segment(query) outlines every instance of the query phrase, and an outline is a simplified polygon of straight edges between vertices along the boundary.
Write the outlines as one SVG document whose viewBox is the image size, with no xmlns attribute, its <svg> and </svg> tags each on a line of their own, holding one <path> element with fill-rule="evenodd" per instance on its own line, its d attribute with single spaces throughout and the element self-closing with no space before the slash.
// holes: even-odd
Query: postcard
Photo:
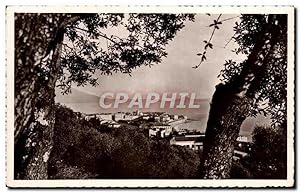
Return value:
<svg viewBox="0 0 300 193">
<path fill-rule="evenodd" d="M 7 6 L 6 11 L 6 137 L 6 185 L 13 188 L 178 188 L 292 188 L 295 182 L 295 108 L 294 7 L 290 6 Z"/>
</svg>

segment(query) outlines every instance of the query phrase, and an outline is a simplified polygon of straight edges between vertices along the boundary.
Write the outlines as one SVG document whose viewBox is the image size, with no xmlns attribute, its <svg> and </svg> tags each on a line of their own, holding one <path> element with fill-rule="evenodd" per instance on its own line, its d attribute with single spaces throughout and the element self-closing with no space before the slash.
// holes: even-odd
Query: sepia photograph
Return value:
<svg viewBox="0 0 300 193">
<path fill-rule="evenodd" d="M 6 151 L 7 187 L 143 187 L 147 188 L 164 187 L 182 188 L 225 187 L 293 187 L 295 171 L 294 132 L 294 8 L 290 6 L 282 7 L 226 7 L 176 6 L 172 7 L 88 6 L 65 7 L 8 6 L 6 10 L 7 30 L 7 76 Z"/>
</svg>

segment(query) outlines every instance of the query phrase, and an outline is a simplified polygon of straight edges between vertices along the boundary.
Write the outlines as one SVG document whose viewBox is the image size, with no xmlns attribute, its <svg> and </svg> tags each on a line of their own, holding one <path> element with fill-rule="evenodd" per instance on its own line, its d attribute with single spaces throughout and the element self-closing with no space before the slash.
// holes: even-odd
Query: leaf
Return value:
<svg viewBox="0 0 300 193">
<path fill-rule="evenodd" d="M 202 41 L 206 44 L 208 43 L 206 40 Z"/>
<path fill-rule="evenodd" d="M 208 46 L 209 47 L 212 49 L 213 49 L 213 45 L 210 43 L 207 44 Z"/>
<path fill-rule="evenodd" d="M 218 29 L 220 28 L 216 25 L 215 28 Z"/>
<path fill-rule="evenodd" d="M 211 14 L 207 13 L 206 14 L 206 15 L 211 16 Z"/>
<path fill-rule="evenodd" d="M 201 53 L 197 53 L 198 56 L 201 56 L 203 54 Z"/>
</svg>

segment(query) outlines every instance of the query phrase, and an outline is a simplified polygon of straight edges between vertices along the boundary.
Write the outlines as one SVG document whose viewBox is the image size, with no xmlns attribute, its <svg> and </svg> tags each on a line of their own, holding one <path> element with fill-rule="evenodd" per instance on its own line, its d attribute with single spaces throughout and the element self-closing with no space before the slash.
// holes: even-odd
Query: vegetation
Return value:
<svg viewBox="0 0 300 193">
<path fill-rule="evenodd" d="M 171 146 L 168 140 L 162 139 L 152 139 L 145 135 L 142 129 L 136 126 L 127 124 L 119 128 L 108 128 L 99 124 L 96 119 L 85 120 L 81 114 L 73 112 L 71 109 L 60 105 L 56 105 L 56 121 L 54 135 L 54 145 L 53 150 L 50 156 L 48 171 L 50 179 L 76 179 L 133 178 L 137 179 L 144 178 L 171 178 L 175 179 L 194 178 L 200 178 L 199 172 L 201 153 L 193 151 L 185 147 L 177 146 Z M 282 179 L 286 178 L 286 138 L 281 129 L 272 129 L 268 127 L 258 127 L 254 130 L 253 137 L 253 142 L 251 145 L 251 150 L 248 156 L 235 161 L 230 172 L 230 178 L 237 179 L 274 179 Z"/>
<path fill-rule="evenodd" d="M 287 138 L 286 131 L 285 127 L 278 127 L 274 128 L 270 127 L 262 127 L 256 127 L 253 133 L 253 143 L 252 150 L 249 156 L 245 160 L 245 164 L 251 171 L 254 178 L 269 179 L 286 179 L 287 175 Z"/>
<path fill-rule="evenodd" d="M 71 109 L 58 105 L 56 108 L 56 120 L 54 134 L 54 146 L 50 158 L 49 172 L 50 178 L 145 178 L 196 178 L 197 172 L 200 162 L 199 155 L 193 151 L 187 148 L 178 146 L 171 146 L 167 140 L 152 140 L 144 134 L 142 130 L 135 126 L 126 125 L 119 128 L 106 128 L 97 123 L 93 120 L 87 121 L 79 114 L 74 113 Z"/>
</svg>

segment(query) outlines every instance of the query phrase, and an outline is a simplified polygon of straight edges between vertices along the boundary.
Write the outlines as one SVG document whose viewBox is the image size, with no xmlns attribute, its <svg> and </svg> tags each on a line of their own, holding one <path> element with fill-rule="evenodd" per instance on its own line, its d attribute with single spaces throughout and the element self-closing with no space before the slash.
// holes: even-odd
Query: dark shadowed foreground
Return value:
<svg viewBox="0 0 300 193">
<path fill-rule="evenodd" d="M 136 126 L 123 126 L 119 128 L 108 128 L 101 126 L 98 120 L 94 119 L 87 121 L 78 114 L 67 108 L 58 106 L 56 113 L 56 120 L 54 141 L 55 145 L 50 160 L 49 174 L 51 178 L 146 178 L 195 178 L 200 161 L 198 154 L 187 148 L 176 146 L 171 146 L 166 139 L 158 140 L 150 140 L 146 134 Z"/>
<path fill-rule="evenodd" d="M 65 107 L 58 105 L 56 107 L 56 119 L 54 137 L 54 148 L 50 156 L 48 171 L 50 179 L 66 179 L 123 178 L 199 178 L 199 171 L 201 152 L 196 152 L 184 147 L 170 145 L 167 139 L 150 139 L 145 131 L 133 125 L 124 125 L 119 128 L 108 128 L 100 124 L 98 120 L 93 119 L 86 121 L 80 113 L 76 113 Z M 233 167 L 231 171 L 231 178 L 286 178 L 286 137 L 282 133 L 280 129 L 276 130 L 262 127 L 257 127 L 254 133 L 254 139 L 253 150 L 249 156 L 233 163 Z"/>
</svg>

